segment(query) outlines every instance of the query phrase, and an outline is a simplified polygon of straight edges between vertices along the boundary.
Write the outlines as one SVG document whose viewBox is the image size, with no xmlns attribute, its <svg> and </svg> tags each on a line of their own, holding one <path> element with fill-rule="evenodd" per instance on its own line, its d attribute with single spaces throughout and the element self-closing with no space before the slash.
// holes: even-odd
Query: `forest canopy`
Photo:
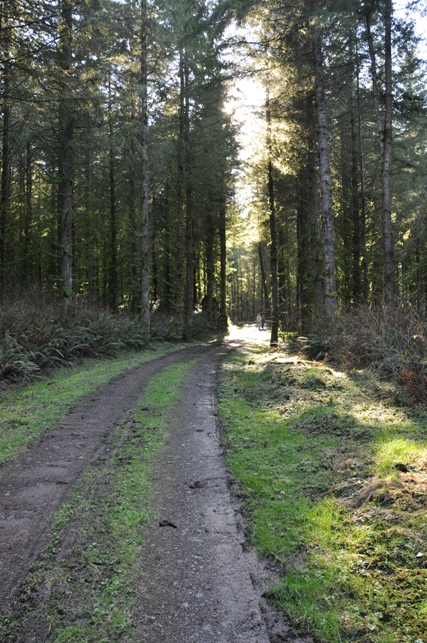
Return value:
<svg viewBox="0 0 427 643">
<path fill-rule="evenodd" d="M 426 144 L 427 140 L 426 73 L 413 23 L 424 5 L 407 12 L 391 0 L 305 0 L 301 2 L 234 0 L 127 0 L 48 1 L 4 0 L 0 8 L 0 82 L 1 168 L 0 203 L 0 295 L 3 302 L 34 289 L 68 305 L 84 298 L 114 312 L 124 310 L 140 317 L 145 338 L 149 340 L 152 315 L 170 319 L 170 334 L 192 340 L 194 312 L 201 311 L 211 323 L 254 319 L 261 310 L 271 323 L 273 343 L 281 330 L 307 330 L 318 312 L 330 317 L 339 308 L 390 303 L 402 298 L 422 306 L 427 288 Z M 238 121 L 230 108 L 229 91 L 242 78 L 255 78 L 259 92 L 256 118 L 264 124 L 250 157 L 239 155 Z"/>
</svg>

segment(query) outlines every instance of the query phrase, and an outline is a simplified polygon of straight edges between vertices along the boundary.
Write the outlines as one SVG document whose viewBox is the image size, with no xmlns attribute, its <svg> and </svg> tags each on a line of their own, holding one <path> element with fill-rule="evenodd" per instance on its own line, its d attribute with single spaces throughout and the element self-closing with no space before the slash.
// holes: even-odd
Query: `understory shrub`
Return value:
<svg viewBox="0 0 427 643">
<path fill-rule="evenodd" d="M 143 348 L 144 344 L 140 331 L 139 321 L 123 314 L 114 315 L 87 304 L 77 303 L 71 306 L 63 307 L 39 295 L 27 295 L 16 300 L 5 301 L 0 309 L 0 381 L 28 379 L 39 371 L 56 366 L 69 366 L 81 357 L 108 357 L 116 355 L 120 350 Z"/>
<path fill-rule="evenodd" d="M 317 355 L 328 356 L 352 368 L 372 368 L 382 377 L 393 379 L 404 385 L 415 401 L 419 402 L 427 400 L 427 322 L 425 310 L 413 306 L 407 302 L 371 307 L 364 305 L 337 313 L 333 324 L 321 324 L 317 335 L 311 335 L 303 339 L 301 349 L 306 356 L 315 359 Z"/>
</svg>

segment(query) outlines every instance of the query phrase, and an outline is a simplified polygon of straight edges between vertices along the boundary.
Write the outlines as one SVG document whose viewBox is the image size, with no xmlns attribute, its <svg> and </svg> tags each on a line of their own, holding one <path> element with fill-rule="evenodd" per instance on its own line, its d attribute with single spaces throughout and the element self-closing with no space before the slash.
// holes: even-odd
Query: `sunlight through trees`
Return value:
<svg viewBox="0 0 427 643">
<path fill-rule="evenodd" d="M 0 100 L 1 136 L 0 233 L 0 287 L 2 299 L 34 288 L 69 303 L 85 296 L 114 311 L 125 310 L 140 316 L 148 340 L 152 315 L 162 318 L 172 335 L 192 340 L 194 313 L 202 313 L 209 323 L 254 319 L 260 310 L 273 327 L 272 343 L 277 342 L 276 329 L 306 331 L 318 314 L 332 317 L 336 308 L 365 302 L 376 304 L 403 296 L 418 304 L 425 301 L 427 289 L 426 175 L 426 80 L 417 33 L 422 27 L 420 14 L 400 0 L 355 0 L 345 3 L 309 0 L 300 3 L 217 0 L 210 2 L 158 0 L 89 2 L 5 0 L 0 7 Z"/>
</svg>

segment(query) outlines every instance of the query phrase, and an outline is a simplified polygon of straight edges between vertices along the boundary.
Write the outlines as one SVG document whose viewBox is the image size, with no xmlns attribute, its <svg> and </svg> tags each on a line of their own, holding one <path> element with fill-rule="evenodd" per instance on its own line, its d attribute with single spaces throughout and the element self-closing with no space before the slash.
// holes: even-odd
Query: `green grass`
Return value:
<svg viewBox="0 0 427 643">
<path fill-rule="evenodd" d="M 427 445 L 425 408 L 409 409 L 393 407 L 383 392 L 388 387 L 374 381 L 368 372 L 350 372 L 312 363 L 278 363 L 270 349 L 241 349 L 225 363 L 220 380 L 219 403 L 220 418 L 228 445 L 228 463 L 243 489 L 251 537 L 260 555 L 274 559 L 282 571 L 280 582 L 269 590 L 269 596 L 299 627 L 311 630 L 324 643 L 351 641 L 359 643 L 427 643 L 427 628 L 425 590 L 427 578 L 427 525 L 425 518 Z"/>
<path fill-rule="evenodd" d="M 144 524 L 151 517 L 150 498 L 151 473 L 154 459 L 163 440 L 167 418 L 179 398 L 181 385 L 191 367 L 191 362 L 185 362 L 168 368 L 151 380 L 145 394 L 139 401 L 135 411 L 128 415 L 118 428 L 111 447 L 111 455 L 107 461 L 94 461 L 66 506 L 57 513 L 49 541 L 41 556 L 29 574 L 16 604 L 0 620 L 0 639 L 5 642 L 14 641 L 19 631 L 29 637 L 42 624 L 48 634 L 45 639 L 57 643 L 97 643 L 120 640 L 139 642 L 138 625 L 132 613 L 141 600 L 138 571 L 144 561 L 140 560 Z"/>
<path fill-rule="evenodd" d="M 126 355 L 118 359 L 110 360 L 85 360 L 83 364 L 72 369 L 62 369 L 53 373 L 52 377 L 45 378 L 21 388 L 9 388 L 0 393 L 0 410 L 1 420 L 0 443 L 0 462 L 9 459 L 41 432 L 63 417 L 71 405 L 81 402 L 83 398 L 121 373 L 145 362 L 150 361 L 171 350 L 176 350 L 177 346 L 163 345 L 153 349 Z"/>
</svg>

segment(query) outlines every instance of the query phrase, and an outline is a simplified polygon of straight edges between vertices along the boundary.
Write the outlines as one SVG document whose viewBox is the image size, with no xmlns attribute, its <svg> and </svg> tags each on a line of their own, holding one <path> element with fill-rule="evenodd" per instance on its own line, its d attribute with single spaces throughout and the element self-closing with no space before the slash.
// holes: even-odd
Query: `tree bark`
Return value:
<svg viewBox="0 0 427 643">
<path fill-rule="evenodd" d="M 384 133 L 380 113 L 380 91 L 379 84 L 375 51 L 372 32 L 371 20 L 374 3 L 371 1 L 367 7 L 366 5 L 364 13 L 365 15 L 366 30 L 369 54 L 371 65 L 372 88 L 374 100 L 374 104 L 375 116 L 379 135 L 381 158 L 383 157 L 384 139 Z"/>
<path fill-rule="evenodd" d="M 392 20 L 392 11 L 393 9 L 392 0 L 386 0 L 385 5 L 385 118 L 384 122 L 382 179 L 383 199 L 383 233 L 384 255 L 384 298 L 386 303 L 390 303 L 394 298 L 395 294 L 394 257 L 394 248 L 391 217 L 392 203 L 392 123 L 393 101 L 392 76 L 392 44 L 391 40 Z"/>
<path fill-rule="evenodd" d="M 11 63 L 10 58 L 11 36 L 11 26 L 10 22 L 11 12 L 13 8 L 11 0 L 3 3 L 0 11 L 2 38 L 1 46 L 3 62 L 2 67 L 3 85 L 2 89 L 3 97 L 2 141 L 1 182 L 0 215 L 0 297 L 3 295 L 7 271 L 7 241 L 6 239 L 10 221 L 11 179 L 10 136 L 11 115 L 10 96 L 10 85 Z"/>
<path fill-rule="evenodd" d="M 175 332 L 178 337 L 182 337 L 183 333 L 184 319 L 184 277 L 183 273 L 184 257 L 184 231 L 185 209 L 184 192 L 185 178 L 185 97 L 186 92 L 185 79 L 185 63 L 182 51 L 180 55 L 179 72 L 180 87 L 179 108 L 178 160 L 178 187 L 177 210 L 176 241 L 175 292 Z"/>
<path fill-rule="evenodd" d="M 324 259 L 324 285 L 326 314 L 331 317 L 337 309 L 337 302 L 335 264 L 334 231 L 334 224 L 329 144 L 329 134 L 325 96 L 324 81 L 323 56 L 319 31 L 315 28 L 313 37 L 315 82 L 316 110 L 318 133 L 320 179 L 322 206 L 323 251 Z"/>
<path fill-rule="evenodd" d="M 361 269 L 363 277 L 363 285 L 362 294 L 364 301 L 368 301 L 369 291 L 368 272 L 367 251 L 366 232 L 367 210 L 366 200 L 365 179 L 365 170 L 362 145 L 362 120 L 360 100 L 360 69 L 359 54 L 356 50 L 356 57 L 357 109 L 358 117 L 357 122 L 358 144 L 358 149 L 360 173 L 360 196 L 361 218 L 360 220 L 361 230 L 362 264 Z"/>
<path fill-rule="evenodd" d="M 309 169 L 305 166 L 298 174 L 296 178 L 297 214 L 296 221 L 297 243 L 297 304 L 299 311 L 301 333 L 306 333 L 310 324 L 312 305 L 312 289 L 310 287 L 313 274 L 311 262 L 311 229 L 309 213 L 310 201 L 308 197 L 311 187 L 309 179 Z"/>
<path fill-rule="evenodd" d="M 28 286 L 30 278 L 29 247 L 30 249 L 30 228 L 33 217 L 33 179 L 32 150 L 31 142 L 28 141 L 26 146 L 25 159 L 25 186 L 24 190 L 25 196 L 25 213 L 23 235 L 22 246 L 23 244 L 22 277 L 22 286 L 24 287 Z"/>
<path fill-rule="evenodd" d="M 221 203 L 220 207 L 219 228 L 220 252 L 220 303 L 219 310 L 220 314 L 221 326 L 225 328 L 228 326 L 227 315 L 227 292 L 226 269 L 227 264 L 226 255 L 226 204 L 225 199 Z"/>
<path fill-rule="evenodd" d="M 141 130 L 141 214 L 140 219 L 141 241 L 141 256 L 142 260 L 141 271 L 141 330 L 143 339 L 147 344 L 151 338 L 150 327 L 150 270 L 149 247 L 149 206 L 148 183 L 148 142 L 147 138 L 148 132 L 148 48 L 147 44 L 148 32 L 147 0 L 141 0 L 141 63 L 140 67 L 141 89 L 141 115 L 140 120 Z"/>
<path fill-rule="evenodd" d="M 188 72 L 188 65 L 184 65 L 185 98 L 184 113 L 185 117 L 184 122 L 184 138 L 185 160 L 185 192 L 186 196 L 185 201 L 186 205 L 185 209 L 186 243 L 186 278 L 185 301 L 185 313 L 184 338 L 186 342 L 191 342 L 193 338 L 194 298 L 194 264 L 193 241 L 193 203 L 191 177 L 190 131 L 190 108 L 188 94 L 189 77 Z"/>
<path fill-rule="evenodd" d="M 73 141 L 74 137 L 73 114 L 70 107 L 71 103 L 72 39 L 73 18 L 72 11 L 72 3 L 68 0 L 59 0 L 60 5 L 59 38 L 58 50 L 61 79 L 61 92 L 59 106 L 59 184 L 58 188 L 59 204 L 59 235 L 61 254 L 60 272 L 62 291 L 62 297 L 65 304 L 71 304 L 73 295 Z"/>
<path fill-rule="evenodd" d="M 270 260 L 271 282 L 271 298 L 272 302 L 271 331 L 270 346 L 277 346 L 278 342 L 279 319 L 278 298 L 277 252 L 277 227 L 275 201 L 272 156 L 271 127 L 271 114 L 270 110 L 269 97 L 267 97 L 266 106 L 267 132 L 268 175 L 269 218 L 270 226 Z"/>
<path fill-rule="evenodd" d="M 205 242 L 206 264 L 206 306 L 207 316 L 209 321 L 213 321 L 214 303 L 215 270 L 215 262 L 213 241 L 215 233 L 213 215 L 211 208 L 209 208 L 206 214 L 206 238 Z"/>
<path fill-rule="evenodd" d="M 264 263 L 262 243 L 260 241 L 258 244 L 258 254 L 260 263 L 261 277 L 262 302 L 262 307 L 264 314 L 269 315 L 270 311 L 268 289 L 267 284 L 265 267 Z"/>
<path fill-rule="evenodd" d="M 108 84 L 109 96 L 109 172 L 110 194 L 110 273 L 109 296 L 109 302 L 111 310 L 115 312 L 117 305 L 117 231 L 116 208 L 116 189 L 115 166 L 115 155 L 113 139 L 114 135 L 112 108 L 111 81 L 110 79 Z"/>
<path fill-rule="evenodd" d="M 380 107 L 380 95 L 376 61 L 371 25 L 372 4 L 365 9 L 368 45 L 370 56 L 375 110 L 378 129 L 382 164 L 382 217 L 383 239 L 384 271 L 384 299 L 386 303 L 392 301 L 395 295 L 395 285 L 394 246 L 391 217 L 392 203 L 392 124 L 393 102 L 392 73 L 392 19 L 393 5 L 392 0 L 385 0 L 385 12 L 384 16 L 385 32 L 384 45 L 385 67 L 385 110 L 383 123 L 381 122 Z"/>
</svg>

